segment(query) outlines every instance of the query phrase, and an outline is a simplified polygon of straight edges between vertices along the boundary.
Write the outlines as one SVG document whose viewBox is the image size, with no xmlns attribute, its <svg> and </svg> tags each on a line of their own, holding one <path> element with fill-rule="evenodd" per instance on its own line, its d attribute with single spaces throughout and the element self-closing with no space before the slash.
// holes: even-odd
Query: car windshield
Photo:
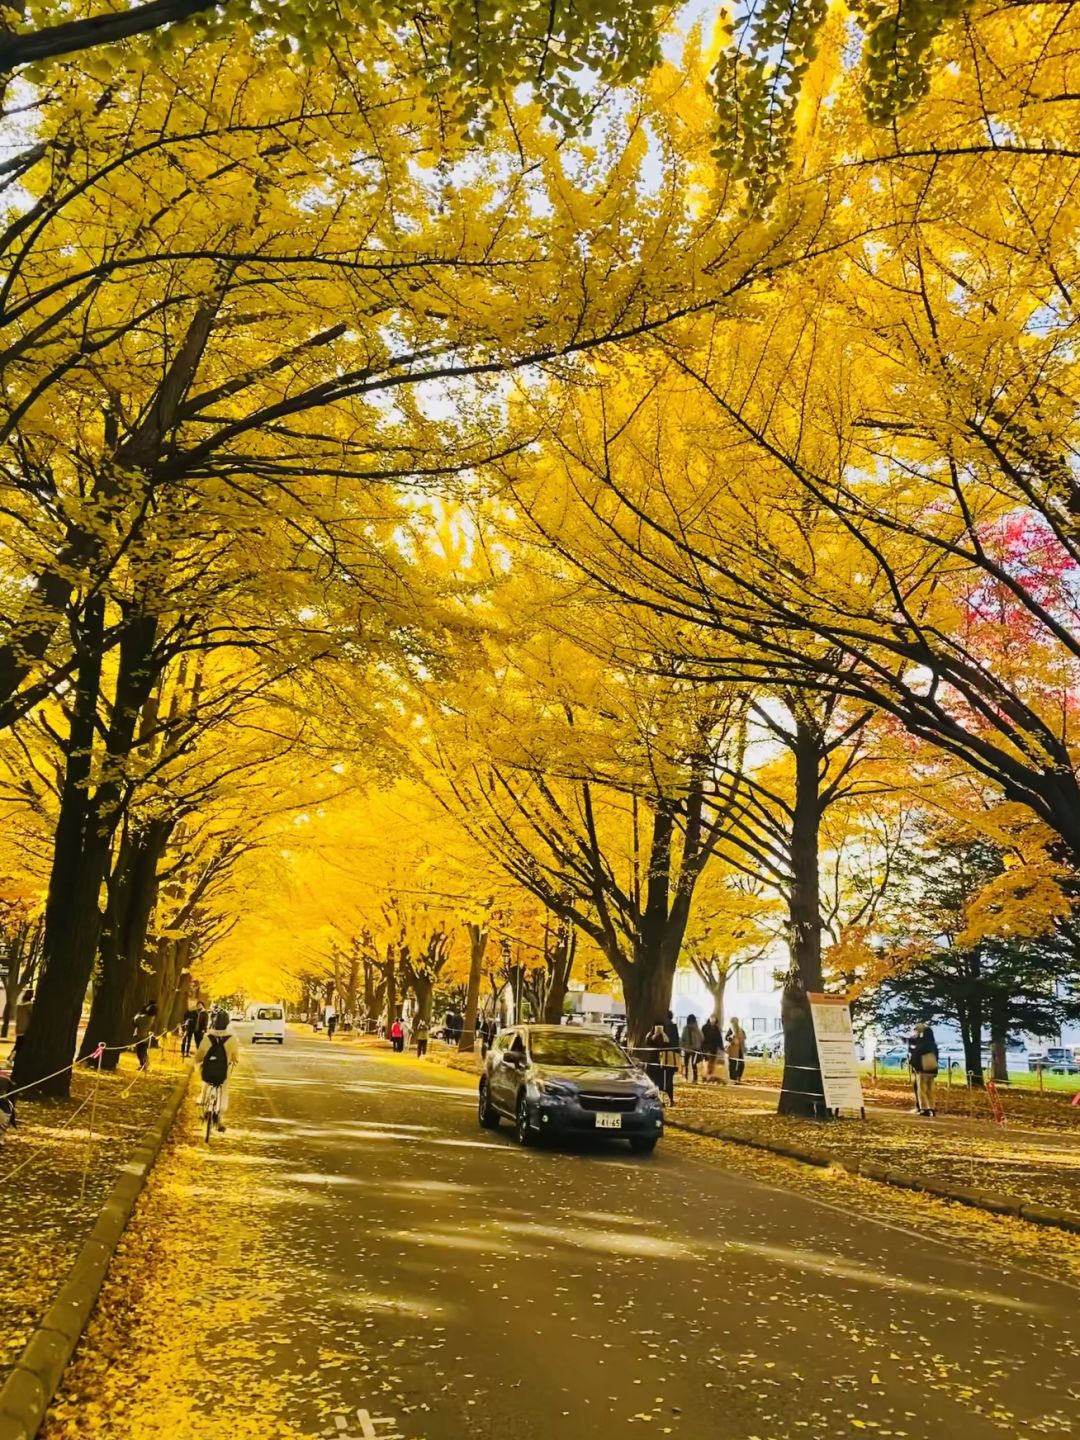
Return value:
<svg viewBox="0 0 1080 1440">
<path fill-rule="evenodd" d="M 530 1038 L 531 1058 L 537 1063 L 554 1066 L 579 1067 L 625 1068 L 628 1062 L 625 1054 L 612 1039 L 598 1034 L 534 1033 Z"/>
</svg>

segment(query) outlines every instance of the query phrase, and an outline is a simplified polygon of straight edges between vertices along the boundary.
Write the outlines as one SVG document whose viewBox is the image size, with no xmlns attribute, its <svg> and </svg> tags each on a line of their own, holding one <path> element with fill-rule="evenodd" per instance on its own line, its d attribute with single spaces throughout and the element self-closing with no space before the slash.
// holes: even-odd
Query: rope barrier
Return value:
<svg viewBox="0 0 1080 1440">
<path fill-rule="evenodd" d="M 6 1092 L 4 1098 L 10 1100 L 27 1091 L 37 1089 L 48 1081 L 75 1070 L 80 1065 L 88 1065 L 98 1058 L 99 1052 L 102 1056 L 106 1053 L 122 1053 L 135 1050 L 138 1045 L 164 1039 L 172 1033 L 172 1027 L 159 1032 L 154 1032 L 143 1040 L 131 1042 L 125 1045 L 106 1046 L 102 1043 L 89 1055 L 73 1060 L 70 1064 L 51 1074 L 37 1079 L 23 1086 Z"/>
<path fill-rule="evenodd" d="M 95 1082 L 92 1092 L 91 1109 L 83 1169 L 80 1186 L 80 1204 L 84 1198 L 93 1144 L 94 1127 L 96 1115 L 96 1103 L 101 1080 L 102 1064 L 105 1048 L 103 1044 L 99 1044 L 91 1058 L 97 1058 L 97 1068 Z"/>
<path fill-rule="evenodd" d="M 0 1178 L 0 1187 L 6 1186 L 7 1182 L 32 1165 L 45 1158 L 47 1151 L 43 1149 L 34 1153 Z M 60 1130 L 66 1129 L 90 1103 L 92 1096 L 87 1096 L 76 1108 L 68 1118 L 54 1128 Z"/>
</svg>

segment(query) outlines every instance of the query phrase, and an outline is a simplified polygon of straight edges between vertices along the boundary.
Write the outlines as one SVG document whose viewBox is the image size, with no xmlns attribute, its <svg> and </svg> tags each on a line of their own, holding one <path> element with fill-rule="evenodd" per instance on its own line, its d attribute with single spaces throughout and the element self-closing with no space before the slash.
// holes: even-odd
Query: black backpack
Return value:
<svg viewBox="0 0 1080 1440">
<path fill-rule="evenodd" d="M 204 1084 L 218 1086 L 224 1084 L 228 1076 L 229 1064 L 225 1039 L 211 1033 L 209 1040 L 209 1049 L 203 1059 L 201 1067 L 201 1076 Z"/>
</svg>

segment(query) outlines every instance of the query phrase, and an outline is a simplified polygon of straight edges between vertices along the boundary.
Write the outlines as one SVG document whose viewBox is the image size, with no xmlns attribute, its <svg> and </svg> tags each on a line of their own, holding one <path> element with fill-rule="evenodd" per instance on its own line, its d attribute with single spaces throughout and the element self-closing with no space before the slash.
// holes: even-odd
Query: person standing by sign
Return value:
<svg viewBox="0 0 1080 1440">
<path fill-rule="evenodd" d="M 912 1071 L 916 1102 L 914 1112 L 931 1118 L 935 1113 L 933 1102 L 933 1088 L 939 1066 L 939 1052 L 933 1030 L 929 1025 L 921 1022 L 915 1025 L 912 1035 L 908 1039 L 909 1066 Z"/>
</svg>

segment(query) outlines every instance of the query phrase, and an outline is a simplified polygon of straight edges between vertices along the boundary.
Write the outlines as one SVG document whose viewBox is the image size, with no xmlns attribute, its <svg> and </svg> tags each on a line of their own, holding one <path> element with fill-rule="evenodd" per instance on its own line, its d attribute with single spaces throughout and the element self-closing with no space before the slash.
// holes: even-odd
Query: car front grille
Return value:
<svg viewBox="0 0 1080 1440">
<path fill-rule="evenodd" d="M 617 1112 L 625 1113 L 634 1110 L 636 1106 L 636 1097 L 632 1095 L 605 1095 L 580 1093 L 578 1097 L 579 1103 L 583 1109 L 590 1111 Z"/>
</svg>

